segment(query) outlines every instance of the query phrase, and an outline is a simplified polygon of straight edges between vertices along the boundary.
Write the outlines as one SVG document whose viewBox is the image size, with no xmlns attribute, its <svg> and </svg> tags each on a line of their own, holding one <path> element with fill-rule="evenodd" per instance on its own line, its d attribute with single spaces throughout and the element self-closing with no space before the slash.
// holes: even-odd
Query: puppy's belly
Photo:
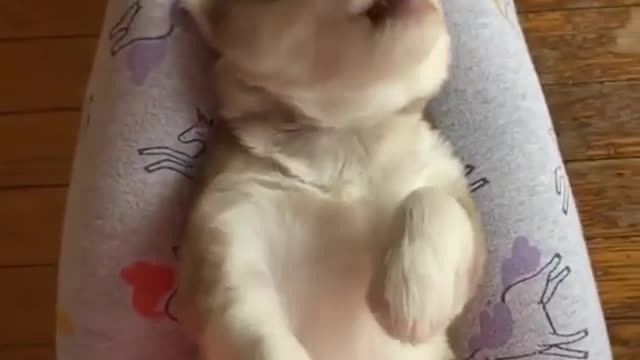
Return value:
<svg viewBox="0 0 640 360">
<path fill-rule="evenodd" d="M 298 288 L 306 292 L 297 298 L 304 301 L 289 310 L 294 312 L 291 317 L 294 321 L 296 333 L 313 360 L 446 360 L 447 348 L 444 335 L 418 347 L 403 344 L 389 337 L 375 319 L 365 301 L 367 278 L 349 274 L 336 272 L 327 276 L 325 279 L 311 278 L 305 284 L 298 284 Z"/>
<path fill-rule="evenodd" d="M 282 218 L 283 229 L 290 229 L 289 233 L 285 235 L 287 250 L 272 263 L 280 269 L 276 278 L 283 303 L 296 335 L 302 342 L 313 360 L 444 360 L 447 349 L 444 336 L 419 347 L 408 346 L 389 337 L 375 319 L 366 301 L 366 296 L 375 266 L 382 258 L 388 245 L 384 221 L 369 211 L 371 207 L 360 204 L 348 204 L 309 198 L 304 200 L 305 207 L 296 205 L 297 201 L 282 203 L 280 209 L 284 210 L 283 206 L 297 216 L 288 219 Z"/>
</svg>

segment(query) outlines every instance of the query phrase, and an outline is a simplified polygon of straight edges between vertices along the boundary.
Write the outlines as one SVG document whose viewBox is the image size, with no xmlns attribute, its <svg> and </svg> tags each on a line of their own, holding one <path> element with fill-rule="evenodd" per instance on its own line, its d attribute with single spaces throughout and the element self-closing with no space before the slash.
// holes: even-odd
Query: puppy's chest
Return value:
<svg viewBox="0 0 640 360">
<path fill-rule="evenodd" d="M 408 179 L 420 177 L 420 168 L 411 168 L 410 164 L 402 164 L 402 159 L 397 163 L 392 163 L 383 165 L 372 162 L 364 161 L 349 165 L 350 169 L 341 171 L 331 176 L 327 176 L 326 182 L 322 183 L 322 189 L 331 197 L 337 200 L 352 203 L 362 199 L 377 200 L 380 202 L 394 202 L 398 201 L 402 194 L 409 192 L 417 186 L 417 182 Z"/>
<path fill-rule="evenodd" d="M 419 137 L 403 137 L 397 136 L 377 137 L 369 136 L 357 135 L 336 137 L 327 144 L 320 145 L 309 142 L 304 150 L 281 156 L 281 160 L 291 173 L 302 181 L 318 188 L 334 199 L 352 203 L 360 199 L 375 199 L 392 202 L 419 186 L 423 182 L 424 172 L 428 167 Z"/>
</svg>

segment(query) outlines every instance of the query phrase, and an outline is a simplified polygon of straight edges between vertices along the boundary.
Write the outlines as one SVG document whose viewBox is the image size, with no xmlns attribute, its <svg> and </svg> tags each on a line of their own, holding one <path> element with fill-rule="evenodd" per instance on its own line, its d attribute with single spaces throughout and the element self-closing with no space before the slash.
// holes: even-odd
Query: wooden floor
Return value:
<svg viewBox="0 0 640 360">
<path fill-rule="evenodd" d="M 14 0 L 0 1 L 0 285 L 0 360 L 53 360 L 54 305 L 56 265 L 65 195 L 79 114 L 79 108 L 102 17 L 104 0 Z M 582 217 L 617 360 L 640 359 L 640 0 L 518 0 L 520 17 L 552 112 Z"/>
</svg>

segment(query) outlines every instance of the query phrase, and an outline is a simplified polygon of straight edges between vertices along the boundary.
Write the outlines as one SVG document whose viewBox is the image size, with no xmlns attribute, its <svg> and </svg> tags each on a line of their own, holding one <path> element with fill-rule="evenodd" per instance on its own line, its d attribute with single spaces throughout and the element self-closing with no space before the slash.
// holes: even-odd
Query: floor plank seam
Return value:
<svg viewBox="0 0 640 360">
<path fill-rule="evenodd" d="M 640 84 L 640 78 L 636 79 L 626 80 L 606 80 L 608 81 L 601 80 L 591 81 L 587 81 L 580 83 L 573 82 L 571 83 L 554 83 L 542 84 L 544 88 L 564 88 L 578 85 L 629 85 L 631 86 Z"/>
<path fill-rule="evenodd" d="M 628 5 L 620 4 L 622 5 L 615 5 L 593 6 L 570 7 L 560 8 L 534 9 L 532 10 L 519 10 L 516 3 L 516 8 L 518 13 L 523 15 L 544 13 L 557 12 L 585 11 L 590 11 L 588 10 L 597 11 L 601 10 L 622 9 L 629 9 L 636 8 L 640 7 L 640 4 Z"/>
<path fill-rule="evenodd" d="M 17 269 L 29 269 L 43 268 L 48 269 L 53 268 L 57 268 L 57 264 L 52 264 L 44 263 L 42 264 L 38 264 L 30 265 L 26 264 L 22 265 L 0 265 L 0 270 Z"/>
<path fill-rule="evenodd" d="M 18 190 L 42 189 L 53 188 L 67 188 L 69 185 L 69 183 L 54 183 L 50 184 L 27 185 L 9 185 L 5 186 L 0 184 L 0 192 L 6 192 Z"/>
<path fill-rule="evenodd" d="M 635 84 L 640 83 L 640 76 L 632 76 L 634 77 L 626 78 L 605 79 L 593 80 L 565 81 L 551 82 L 544 82 L 540 81 L 541 86 L 543 87 L 562 86 L 566 87 L 573 86 L 580 86 L 600 84 L 602 85 L 607 84 Z M 545 74 L 540 74 L 540 72 L 536 69 L 537 76 L 541 77 Z M 531 52 L 531 48 L 529 48 L 530 53 Z"/>
<path fill-rule="evenodd" d="M 0 110 L 0 122 L 2 116 L 23 115 L 51 113 L 77 112 L 81 111 L 81 106 L 76 107 L 61 107 L 43 108 L 25 109 L 13 111 L 4 111 Z"/>
<path fill-rule="evenodd" d="M 629 240 L 636 239 L 640 241 L 640 234 L 624 234 L 620 235 L 616 235 L 618 236 L 611 235 L 597 236 L 589 237 L 585 237 L 585 242 L 590 243 L 601 241 L 606 241 L 611 239 L 622 240 Z"/>
<path fill-rule="evenodd" d="M 624 156 L 620 157 L 611 158 L 583 159 L 562 159 L 566 165 L 570 164 L 574 165 L 576 164 L 580 164 L 600 162 L 600 163 L 609 162 L 609 163 L 616 162 L 635 161 L 640 160 L 640 156 Z"/>
<path fill-rule="evenodd" d="M 57 35 L 51 35 L 47 36 L 45 35 L 41 36 L 23 37 L 0 37 L 0 44 L 5 43 L 31 42 L 37 41 L 48 40 L 57 40 L 80 39 L 93 39 L 98 40 L 99 34 L 93 33 L 88 33 L 84 34 L 79 34 Z"/>
<path fill-rule="evenodd" d="M 51 343 L 29 343 L 27 344 L 3 345 L 0 345 L 0 351 L 7 351 L 27 349 L 40 348 L 49 348 L 53 346 L 55 344 Z"/>
</svg>

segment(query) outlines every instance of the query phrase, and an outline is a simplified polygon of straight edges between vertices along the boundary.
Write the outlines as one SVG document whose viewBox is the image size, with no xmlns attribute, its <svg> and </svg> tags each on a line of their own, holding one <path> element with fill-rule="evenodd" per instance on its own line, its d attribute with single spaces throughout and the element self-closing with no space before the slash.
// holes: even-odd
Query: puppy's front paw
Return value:
<svg viewBox="0 0 640 360">
<path fill-rule="evenodd" d="M 380 323 L 392 337 L 402 342 L 414 344 L 423 343 L 444 332 L 453 318 L 460 312 L 467 295 L 462 289 L 467 283 L 460 275 L 467 266 L 464 253 L 470 249 L 463 249 L 471 243 L 473 232 L 467 213 L 457 201 L 448 195 L 433 189 L 425 188 L 413 192 L 404 201 L 398 223 L 398 238 L 394 241 L 386 256 L 383 271 L 372 286 L 372 294 Z"/>
<path fill-rule="evenodd" d="M 291 334 L 276 335 L 272 334 L 269 338 L 265 339 L 261 347 L 259 347 L 257 356 L 253 359 L 245 359 L 248 360 L 311 360 L 307 352 L 299 341 Z"/>
</svg>

